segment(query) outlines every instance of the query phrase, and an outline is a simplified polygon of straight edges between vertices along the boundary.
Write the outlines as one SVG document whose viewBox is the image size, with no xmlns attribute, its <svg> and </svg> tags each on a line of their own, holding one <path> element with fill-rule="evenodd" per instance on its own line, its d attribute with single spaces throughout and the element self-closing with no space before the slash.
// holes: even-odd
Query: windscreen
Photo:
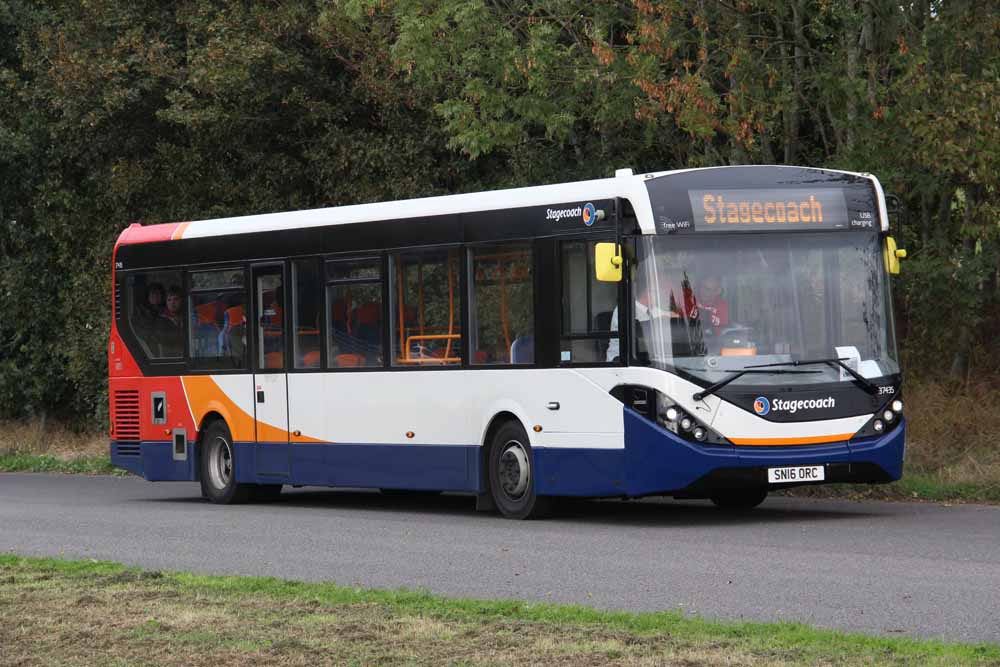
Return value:
<svg viewBox="0 0 1000 667">
<path fill-rule="evenodd" d="M 893 375 L 899 371 L 891 317 L 891 310 L 879 235 L 872 232 L 807 232 L 713 235 L 679 234 L 638 237 L 632 280 L 632 353 L 634 362 L 677 372 L 703 384 L 716 382 L 746 366 L 800 360 L 840 358 L 868 379 Z M 840 368 L 821 364 L 809 367 L 809 374 L 757 374 L 741 377 L 735 384 L 801 384 L 851 381 L 851 376 Z"/>
</svg>

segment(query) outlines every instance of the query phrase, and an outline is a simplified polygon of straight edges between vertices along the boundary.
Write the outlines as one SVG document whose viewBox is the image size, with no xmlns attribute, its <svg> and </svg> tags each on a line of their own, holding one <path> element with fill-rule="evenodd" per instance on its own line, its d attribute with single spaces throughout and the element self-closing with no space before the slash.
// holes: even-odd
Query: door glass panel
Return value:
<svg viewBox="0 0 1000 667">
<path fill-rule="evenodd" d="M 294 301 L 293 306 L 293 313 L 295 368 L 319 368 L 321 364 L 320 322 L 322 286 L 319 279 L 317 262 L 313 260 L 298 260 L 293 262 Z"/>
<path fill-rule="evenodd" d="M 257 327 L 259 343 L 257 347 L 258 367 L 262 370 L 283 369 L 284 365 L 283 351 L 284 347 L 283 308 L 283 284 L 281 272 L 256 276 L 255 297 L 258 319 Z"/>
<path fill-rule="evenodd" d="M 596 241 L 574 241 L 562 243 L 561 251 L 562 277 L 562 335 L 560 358 L 562 362 L 581 363 L 599 363 L 619 360 L 618 321 L 618 309 L 619 283 L 597 282 L 593 264 L 594 248 Z"/>
</svg>

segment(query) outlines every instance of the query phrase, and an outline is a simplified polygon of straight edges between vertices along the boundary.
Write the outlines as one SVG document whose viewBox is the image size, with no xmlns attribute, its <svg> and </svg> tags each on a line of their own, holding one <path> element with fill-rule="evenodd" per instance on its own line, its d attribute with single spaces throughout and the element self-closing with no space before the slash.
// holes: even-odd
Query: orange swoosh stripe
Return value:
<svg viewBox="0 0 1000 667">
<path fill-rule="evenodd" d="M 820 436 L 785 438 L 729 438 L 732 443 L 736 445 L 759 446 L 772 446 L 795 445 L 818 444 L 848 441 L 853 435 L 851 432 L 846 434 L 840 434 Z"/>
<path fill-rule="evenodd" d="M 247 442 L 285 442 L 289 441 L 319 443 L 326 442 L 305 435 L 295 436 L 286 431 L 262 422 L 256 422 L 256 432 L 254 418 L 232 401 L 210 376 L 188 376 L 181 379 L 197 425 L 201 424 L 205 415 L 213 411 L 218 412 L 226 421 L 234 441 Z"/>
<path fill-rule="evenodd" d="M 185 231 L 191 223 L 189 222 L 181 223 L 176 227 L 171 236 L 171 240 L 178 240 L 182 238 Z"/>
</svg>

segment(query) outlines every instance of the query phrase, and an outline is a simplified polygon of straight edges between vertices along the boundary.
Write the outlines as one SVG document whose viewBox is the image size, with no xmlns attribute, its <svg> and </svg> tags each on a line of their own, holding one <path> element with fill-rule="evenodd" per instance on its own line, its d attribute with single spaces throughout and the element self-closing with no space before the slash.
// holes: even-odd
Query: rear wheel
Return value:
<svg viewBox="0 0 1000 667">
<path fill-rule="evenodd" d="M 526 433 L 518 422 L 505 422 L 494 434 L 489 445 L 488 464 L 490 492 L 496 506 L 505 517 L 515 519 L 537 518 L 547 513 L 551 506 L 551 498 L 537 496 L 535 492 L 535 478 L 532 451 Z"/>
<path fill-rule="evenodd" d="M 223 421 L 215 421 L 206 428 L 202 437 L 200 464 L 202 495 L 213 503 L 224 504 L 245 503 L 252 498 L 254 487 L 250 485 L 237 483 L 235 473 L 235 450 L 229 430 Z"/>
<path fill-rule="evenodd" d="M 720 491 L 712 494 L 709 497 L 714 504 L 721 509 L 730 510 L 747 510 L 755 508 L 765 500 L 768 494 L 768 490 L 765 486 L 759 488 L 741 489 Z"/>
</svg>

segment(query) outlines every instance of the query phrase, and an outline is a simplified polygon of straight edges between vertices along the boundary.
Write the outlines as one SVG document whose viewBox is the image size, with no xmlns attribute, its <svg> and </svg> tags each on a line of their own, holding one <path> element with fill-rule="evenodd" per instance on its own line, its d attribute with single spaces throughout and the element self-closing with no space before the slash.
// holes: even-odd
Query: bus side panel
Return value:
<svg viewBox="0 0 1000 667">
<path fill-rule="evenodd" d="M 537 470 L 536 493 L 540 495 L 590 497 L 605 497 L 625 495 L 625 449 L 533 447 L 534 461 Z"/>
<path fill-rule="evenodd" d="M 346 487 L 457 491 L 478 491 L 478 477 L 469 471 L 470 452 L 478 452 L 478 446 L 403 444 L 309 444 L 299 443 L 293 446 L 293 467 L 295 483 Z"/>
<path fill-rule="evenodd" d="M 627 491 L 629 495 L 638 496 L 682 489 L 715 468 L 737 465 L 737 455 L 732 447 L 707 447 L 688 442 L 640 415 L 630 408 L 625 407 L 625 426 Z"/>
</svg>

